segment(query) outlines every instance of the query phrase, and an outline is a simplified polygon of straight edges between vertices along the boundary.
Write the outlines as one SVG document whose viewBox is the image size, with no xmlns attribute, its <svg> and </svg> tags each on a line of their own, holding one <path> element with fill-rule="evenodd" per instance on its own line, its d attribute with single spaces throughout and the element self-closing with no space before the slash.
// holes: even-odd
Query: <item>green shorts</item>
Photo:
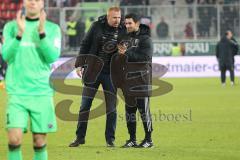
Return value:
<svg viewBox="0 0 240 160">
<path fill-rule="evenodd" d="M 13 95 L 9 95 L 8 100 L 8 105 L 6 111 L 6 127 L 7 129 L 14 128 L 22 128 L 24 132 L 27 132 L 28 126 L 28 119 L 30 119 L 30 127 L 32 132 L 35 133 L 43 133 L 56 132 L 57 128 L 55 112 L 54 108 L 53 97 L 51 96 L 25 96 Z"/>
</svg>

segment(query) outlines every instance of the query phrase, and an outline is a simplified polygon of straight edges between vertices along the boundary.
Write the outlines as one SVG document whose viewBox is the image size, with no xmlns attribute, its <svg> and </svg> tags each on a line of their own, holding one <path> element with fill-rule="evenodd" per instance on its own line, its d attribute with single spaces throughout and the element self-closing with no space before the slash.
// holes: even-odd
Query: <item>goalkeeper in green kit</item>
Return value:
<svg viewBox="0 0 240 160">
<path fill-rule="evenodd" d="M 23 133 L 27 131 L 28 119 L 30 120 L 30 128 L 33 135 L 33 145 L 34 155 L 33 160 L 47 160 L 48 156 L 46 146 L 46 134 L 50 132 L 55 132 L 57 128 L 56 123 L 56 119 L 54 110 L 53 95 L 53 91 L 49 84 L 50 70 L 51 63 L 57 60 L 60 55 L 61 39 L 61 34 L 59 26 L 46 20 L 46 14 L 43 9 L 44 5 L 44 0 L 24 0 L 23 3 L 25 10 L 18 11 L 16 20 L 9 22 L 4 26 L 2 54 L 4 60 L 8 63 L 8 67 L 6 75 L 6 88 L 8 95 L 8 102 L 6 112 L 6 125 L 8 136 L 9 149 L 8 152 L 8 160 L 22 160 L 21 146 Z"/>
</svg>

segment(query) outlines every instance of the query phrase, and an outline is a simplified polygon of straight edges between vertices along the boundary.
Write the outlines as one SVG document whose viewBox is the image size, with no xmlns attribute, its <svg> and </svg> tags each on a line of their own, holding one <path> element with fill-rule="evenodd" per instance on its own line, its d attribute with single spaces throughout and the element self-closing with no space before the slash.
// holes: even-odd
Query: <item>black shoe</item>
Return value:
<svg viewBox="0 0 240 160">
<path fill-rule="evenodd" d="M 136 140 L 130 140 L 132 139 L 126 141 L 126 143 L 120 148 L 124 148 L 137 147 L 138 146 L 136 142 Z"/>
<path fill-rule="evenodd" d="M 77 147 L 81 144 L 85 144 L 85 140 L 84 139 L 76 138 L 73 142 L 69 144 L 69 147 Z"/>
<path fill-rule="evenodd" d="M 114 141 L 107 141 L 107 147 L 115 147 L 115 146 L 113 142 Z"/>
<path fill-rule="evenodd" d="M 154 146 L 152 140 L 149 140 L 145 139 L 136 147 L 139 148 L 152 148 Z"/>
</svg>

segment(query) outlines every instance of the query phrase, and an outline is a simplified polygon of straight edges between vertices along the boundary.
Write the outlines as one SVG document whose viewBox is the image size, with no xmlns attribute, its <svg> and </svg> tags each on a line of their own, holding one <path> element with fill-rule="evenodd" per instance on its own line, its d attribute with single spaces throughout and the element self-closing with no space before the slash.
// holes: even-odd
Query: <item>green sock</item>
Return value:
<svg viewBox="0 0 240 160">
<path fill-rule="evenodd" d="M 16 145 L 9 145 L 8 156 L 8 160 L 22 160 L 22 156 L 21 147 L 20 145 L 14 146 Z"/>
<path fill-rule="evenodd" d="M 32 160 L 48 160 L 48 155 L 46 147 L 46 145 L 42 146 L 44 147 L 34 147 L 34 159 Z"/>
</svg>

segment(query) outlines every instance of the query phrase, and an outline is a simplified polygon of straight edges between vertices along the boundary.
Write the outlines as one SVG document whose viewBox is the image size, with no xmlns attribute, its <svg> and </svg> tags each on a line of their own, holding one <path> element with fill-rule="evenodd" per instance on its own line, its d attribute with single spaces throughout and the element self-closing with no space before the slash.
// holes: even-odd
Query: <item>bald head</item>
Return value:
<svg viewBox="0 0 240 160">
<path fill-rule="evenodd" d="M 113 27 L 118 27 L 120 23 L 121 17 L 121 11 L 119 7 L 112 7 L 108 9 L 107 14 L 107 20 L 109 25 Z"/>
</svg>

